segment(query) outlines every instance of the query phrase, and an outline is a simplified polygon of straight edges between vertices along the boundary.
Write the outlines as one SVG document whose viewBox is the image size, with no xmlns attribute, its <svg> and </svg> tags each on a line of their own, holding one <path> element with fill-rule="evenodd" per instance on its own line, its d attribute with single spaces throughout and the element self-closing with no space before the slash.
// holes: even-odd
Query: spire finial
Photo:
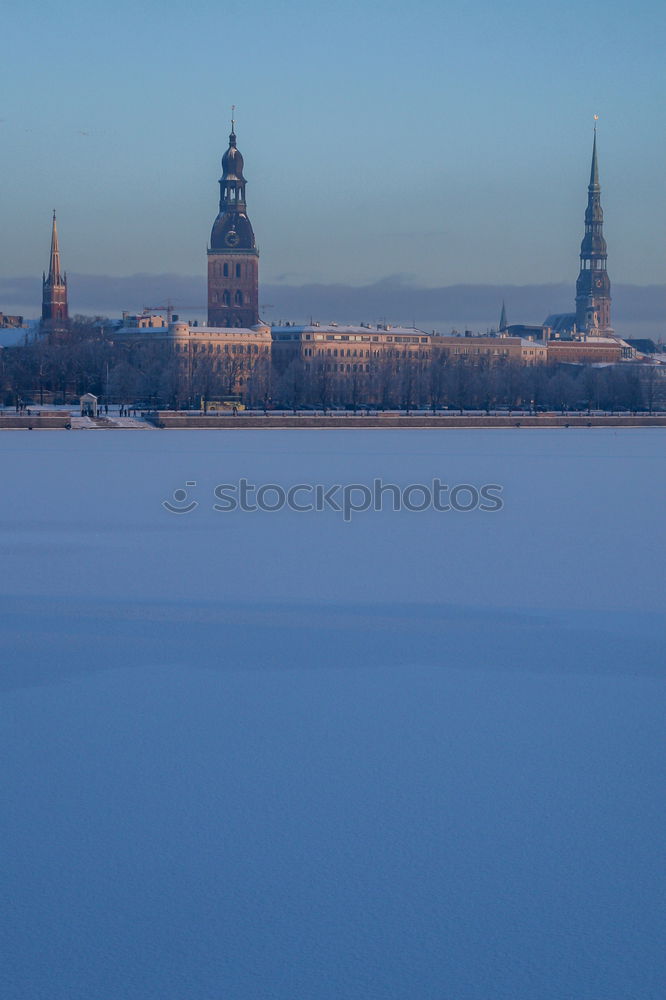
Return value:
<svg viewBox="0 0 666 1000">
<path fill-rule="evenodd" d="M 599 183 L 598 163 L 597 154 L 597 123 L 599 119 L 599 115 L 595 113 L 594 118 L 593 146 L 590 176 L 590 187 L 599 188 Z"/>
<path fill-rule="evenodd" d="M 231 109 L 231 130 L 232 134 L 235 133 L 235 108 L 236 108 L 235 104 L 232 104 Z"/>
</svg>

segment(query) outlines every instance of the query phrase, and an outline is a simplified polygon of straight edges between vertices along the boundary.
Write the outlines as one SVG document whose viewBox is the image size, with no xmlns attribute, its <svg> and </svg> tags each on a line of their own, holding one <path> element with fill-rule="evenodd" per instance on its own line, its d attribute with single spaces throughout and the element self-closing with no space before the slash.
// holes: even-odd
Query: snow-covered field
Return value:
<svg viewBox="0 0 666 1000">
<path fill-rule="evenodd" d="M 0 503 L 1 821 L 0 995 L 13 1000 L 655 1000 L 664 996 L 663 759 L 665 444 L 663 430 L 462 431 L 4 432 L 0 437 L 3 489 Z M 448 483 L 503 484 L 501 512 L 365 512 L 345 524 L 337 512 L 215 512 L 213 488 L 242 478 L 260 483 L 429 483 L 435 475 Z M 172 515 L 161 504 L 186 485 L 196 510 Z"/>
</svg>

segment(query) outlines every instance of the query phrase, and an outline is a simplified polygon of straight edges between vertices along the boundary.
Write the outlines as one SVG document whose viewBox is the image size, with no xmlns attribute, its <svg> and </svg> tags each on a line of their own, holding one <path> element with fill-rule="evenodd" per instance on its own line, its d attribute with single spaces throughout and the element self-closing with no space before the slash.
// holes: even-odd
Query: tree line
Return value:
<svg viewBox="0 0 666 1000">
<path fill-rule="evenodd" d="M 553 410 L 649 410 L 666 408 L 666 380 L 655 365 L 523 365 L 513 361 L 448 355 L 434 347 L 428 360 L 408 356 L 378 358 L 366 369 L 337 375 L 325 361 L 306 363 L 298 357 L 277 371 L 264 356 L 241 360 L 232 354 L 213 363 L 205 353 L 188 358 L 187 366 L 161 346 L 114 341 L 112 321 L 75 316 L 66 335 L 60 338 L 44 336 L 0 350 L 0 398 L 6 407 L 25 402 L 35 405 L 74 403 L 83 392 L 91 392 L 106 402 L 161 408 L 181 408 L 200 405 L 201 401 L 236 395 L 245 405 L 294 409 L 304 407 L 357 409 L 366 406 L 408 410 L 417 408 L 486 410 L 522 407 Z"/>
</svg>

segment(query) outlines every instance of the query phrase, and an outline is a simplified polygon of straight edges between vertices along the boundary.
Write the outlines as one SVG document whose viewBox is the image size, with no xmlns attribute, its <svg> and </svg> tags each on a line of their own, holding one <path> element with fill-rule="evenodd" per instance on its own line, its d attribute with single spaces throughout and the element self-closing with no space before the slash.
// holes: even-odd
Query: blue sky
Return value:
<svg viewBox="0 0 666 1000">
<path fill-rule="evenodd" d="M 3 166 L 0 273 L 6 276 L 35 274 L 46 265 L 50 210 L 58 208 L 63 255 L 69 272 L 117 275 L 170 272 L 192 275 L 203 272 L 207 239 L 217 207 L 219 163 L 228 135 L 229 106 L 236 103 L 239 146 L 245 155 L 249 210 L 262 254 L 262 280 L 300 284 L 318 280 L 361 284 L 399 273 L 427 285 L 575 280 L 585 203 L 594 111 L 599 113 L 601 176 L 611 279 L 627 282 L 663 282 L 666 265 L 663 236 L 666 226 L 663 52 L 666 22 L 663 3 L 519 2 L 504 6 L 481 1 L 472 7 L 420 0 L 409 3 L 340 0 L 337 5 L 291 0 L 232 5 L 195 0 L 191 4 L 63 1 L 49 6 L 11 1 L 4 7 L 0 110 Z"/>
</svg>

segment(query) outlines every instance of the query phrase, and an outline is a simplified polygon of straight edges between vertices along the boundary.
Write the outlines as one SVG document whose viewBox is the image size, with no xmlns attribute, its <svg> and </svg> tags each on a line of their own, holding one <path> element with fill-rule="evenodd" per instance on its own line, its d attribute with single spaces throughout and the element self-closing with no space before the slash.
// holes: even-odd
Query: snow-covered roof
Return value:
<svg viewBox="0 0 666 1000">
<path fill-rule="evenodd" d="M 297 325 L 275 326 L 271 327 L 272 333 L 293 333 L 297 334 L 310 333 L 343 334 L 364 335 L 375 334 L 426 336 L 426 331 L 413 327 L 405 328 L 400 326 L 382 325 L 365 325 L 321 324 L 317 325 Z"/>
</svg>

